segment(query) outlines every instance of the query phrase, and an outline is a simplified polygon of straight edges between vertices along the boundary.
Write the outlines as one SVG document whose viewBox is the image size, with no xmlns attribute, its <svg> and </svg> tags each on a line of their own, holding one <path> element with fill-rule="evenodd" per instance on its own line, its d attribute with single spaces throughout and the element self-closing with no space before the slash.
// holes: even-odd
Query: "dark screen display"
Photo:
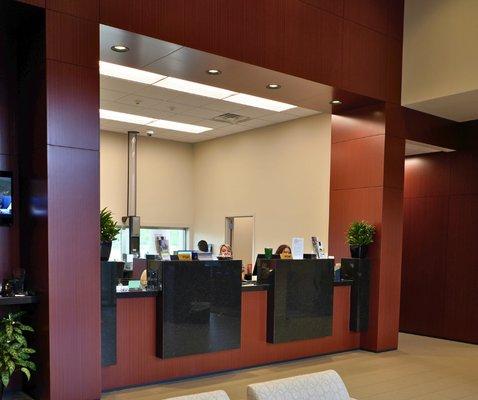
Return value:
<svg viewBox="0 0 478 400">
<path fill-rule="evenodd" d="M 11 224 L 13 216 L 13 207 L 12 184 L 12 176 L 11 172 L 0 171 L 0 224 L 5 225 Z"/>
</svg>

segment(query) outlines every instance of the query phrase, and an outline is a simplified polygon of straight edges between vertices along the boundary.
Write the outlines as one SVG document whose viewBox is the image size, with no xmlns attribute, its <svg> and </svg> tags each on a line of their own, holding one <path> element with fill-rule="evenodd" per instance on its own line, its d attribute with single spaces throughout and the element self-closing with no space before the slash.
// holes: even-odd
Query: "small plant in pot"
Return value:
<svg viewBox="0 0 478 400">
<path fill-rule="evenodd" d="M 118 225 L 114 220 L 111 211 L 104 207 L 100 212 L 100 241 L 101 239 L 100 247 L 101 261 L 108 261 L 110 256 L 111 251 L 112 243 L 120 232 Z"/>
<path fill-rule="evenodd" d="M 348 230 L 347 237 L 347 243 L 349 244 L 352 258 L 366 258 L 369 246 L 374 240 L 375 230 L 374 226 L 364 221 L 354 221 L 350 226 Z"/>
<path fill-rule="evenodd" d="M 9 385 L 10 379 L 13 373 L 18 370 L 22 372 L 29 381 L 31 375 L 31 371 L 36 371 L 36 364 L 30 360 L 31 355 L 36 351 L 29 347 L 25 336 L 25 332 L 34 332 L 31 327 L 22 323 L 21 318 L 24 312 L 18 313 L 9 313 L 0 320 L 0 374 L 1 378 L 0 393 L 0 399 L 3 398 L 3 391 Z"/>
</svg>

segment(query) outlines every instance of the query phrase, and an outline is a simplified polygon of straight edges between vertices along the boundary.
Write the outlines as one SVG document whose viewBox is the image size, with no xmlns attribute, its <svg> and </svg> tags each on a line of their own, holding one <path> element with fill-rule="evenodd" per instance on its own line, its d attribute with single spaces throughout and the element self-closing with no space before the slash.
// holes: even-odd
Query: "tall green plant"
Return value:
<svg viewBox="0 0 478 400">
<path fill-rule="evenodd" d="M 347 243 L 352 246 L 361 246 L 368 245 L 373 243 L 375 232 L 375 227 L 365 221 L 354 221 L 350 226 L 348 230 L 347 237 Z"/>
<path fill-rule="evenodd" d="M 7 388 L 11 376 L 17 369 L 24 373 L 28 380 L 31 378 L 31 371 L 36 371 L 36 364 L 30 360 L 31 354 L 36 353 L 34 349 L 28 347 L 27 341 L 24 332 L 34 332 L 31 327 L 22 323 L 20 318 L 25 312 L 9 313 L 0 320 L 0 372 L 2 385 Z"/>
<path fill-rule="evenodd" d="M 120 230 L 117 223 L 114 220 L 112 216 L 112 212 L 105 207 L 100 212 L 100 232 L 101 242 L 110 242 L 114 241 L 117 235 L 119 234 Z"/>
</svg>

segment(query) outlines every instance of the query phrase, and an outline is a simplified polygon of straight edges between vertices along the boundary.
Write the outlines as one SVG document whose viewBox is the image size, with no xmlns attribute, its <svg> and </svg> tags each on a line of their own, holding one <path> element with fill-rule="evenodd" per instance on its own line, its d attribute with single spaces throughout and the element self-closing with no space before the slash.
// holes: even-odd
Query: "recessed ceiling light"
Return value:
<svg viewBox="0 0 478 400">
<path fill-rule="evenodd" d="M 271 89 L 280 89 L 281 87 L 281 85 L 279 84 L 273 83 L 271 83 L 267 85 L 266 88 Z"/>
<path fill-rule="evenodd" d="M 100 119 L 112 120 L 117 121 L 136 124 L 141 125 L 146 125 L 154 121 L 154 118 L 147 117 L 130 114 L 102 109 L 100 109 Z"/>
<path fill-rule="evenodd" d="M 212 128 L 195 125 L 165 120 L 160 119 L 150 123 L 149 125 L 162 129 L 172 130 L 191 133 L 202 133 L 207 131 L 212 130 Z"/>
<path fill-rule="evenodd" d="M 124 45 L 118 45 L 120 44 L 111 46 L 111 50 L 115 51 L 116 52 L 125 52 L 129 51 L 129 49 L 128 47 Z"/>
<path fill-rule="evenodd" d="M 132 81 L 145 84 L 152 84 L 166 78 L 165 76 L 142 70 L 134 68 L 127 67 L 120 65 L 101 61 L 99 62 L 100 70 L 100 74 L 106 76 Z"/>
<path fill-rule="evenodd" d="M 100 109 L 100 119 L 112 120 L 140 125 L 152 126 L 157 128 L 192 133 L 202 133 L 213 129 L 212 128 L 201 126 L 171 121 L 136 115 L 113 111 L 111 110 Z M 154 134 L 154 130 L 147 130 L 146 133 L 150 135 Z"/>
<path fill-rule="evenodd" d="M 225 101 L 232 102 L 244 105 L 278 112 L 288 110 L 297 107 L 293 105 L 268 99 L 250 95 L 244 94 L 239 93 L 223 99 Z"/>
<path fill-rule="evenodd" d="M 167 77 L 167 78 L 155 83 L 154 82 L 154 86 L 162 87 L 164 88 L 202 96 L 208 97 L 216 99 L 222 99 L 237 93 L 235 92 L 220 88 L 203 84 L 198 83 L 176 78 L 171 77 Z"/>
<path fill-rule="evenodd" d="M 343 103 L 339 100 L 335 99 L 331 101 L 330 100 L 330 104 L 335 105 L 339 105 Z"/>
<path fill-rule="evenodd" d="M 217 69 L 208 69 L 206 72 L 210 75 L 219 75 L 223 72 L 221 70 Z"/>
</svg>

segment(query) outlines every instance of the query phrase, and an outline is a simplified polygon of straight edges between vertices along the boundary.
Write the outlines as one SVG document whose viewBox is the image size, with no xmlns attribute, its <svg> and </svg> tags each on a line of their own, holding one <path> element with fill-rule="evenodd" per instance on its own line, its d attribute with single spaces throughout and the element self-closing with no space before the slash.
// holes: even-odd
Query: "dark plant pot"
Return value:
<svg viewBox="0 0 478 400">
<path fill-rule="evenodd" d="M 108 261 L 110 256 L 112 246 L 112 242 L 101 242 L 100 245 L 100 253 L 101 261 Z"/>
<path fill-rule="evenodd" d="M 360 259 L 366 258 L 368 251 L 369 246 L 367 245 L 360 245 L 362 246 L 356 245 L 350 245 L 350 250 L 352 259 L 353 258 L 362 258 Z"/>
</svg>

